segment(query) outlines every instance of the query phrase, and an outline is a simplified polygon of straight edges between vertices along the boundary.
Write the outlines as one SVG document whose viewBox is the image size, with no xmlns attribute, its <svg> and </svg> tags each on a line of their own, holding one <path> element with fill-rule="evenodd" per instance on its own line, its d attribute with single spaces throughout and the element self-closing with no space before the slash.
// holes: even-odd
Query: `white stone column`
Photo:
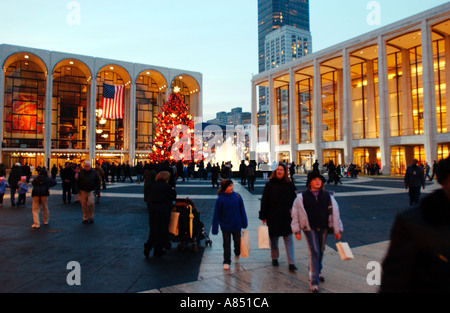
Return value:
<svg viewBox="0 0 450 313">
<path fill-rule="evenodd" d="M 45 158 L 44 163 L 49 169 L 51 165 L 50 163 L 51 155 L 51 134 L 52 112 L 52 108 L 53 78 L 53 74 L 48 71 L 46 79 L 46 85 L 45 108 L 45 112 L 44 145 L 44 152 Z"/>
<path fill-rule="evenodd" d="M 379 111 L 379 136 L 381 160 L 381 169 L 383 174 L 389 175 L 391 170 L 390 151 L 388 140 L 390 136 L 389 127 L 389 106 L 388 83 L 387 60 L 386 47 L 384 38 L 381 36 L 378 37 L 378 77 L 379 93 L 378 91 L 379 101 L 378 105 Z"/>
<path fill-rule="evenodd" d="M 130 126 L 129 133 L 129 149 L 130 165 L 135 158 L 136 150 L 136 83 L 132 81 L 130 89 L 130 102 L 128 122 L 129 128 Z M 125 120 L 128 117 L 124 116 Z"/>
<path fill-rule="evenodd" d="M 351 89 L 350 60 L 349 53 L 345 47 L 343 50 L 343 59 L 342 82 L 342 91 L 343 95 L 342 100 L 343 111 L 342 126 L 343 131 L 344 151 L 344 163 L 348 164 L 353 161 L 353 149 L 352 121 L 351 102 Z"/>
<path fill-rule="evenodd" d="M 322 163 L 322 155 L 323 155 L 321 146 L 322 140 L 322 130 L 323 132 L 322 123 L 322 113 L 321 80 L 321 76 L 320 65 L 317 59 L 314 59 L 314 64 L 313 93 L 314 95 L 313 100 L 314 124 L 313 129 L 314 135 L 313 133 L 313 138 L 315 150 L 315 159 L 317 159 L 320 165 Z"/>
<path fill-rule="evenodd" d="M 422 48 L 422 63 L 423 71 L 422 75 L 423 83 L 423 122 L 425 142 L 424 141 L 425 159 L 429 164 L 432 164 L 433 160 L 437 159 L 437 144 L 436 137 L 437 131 L 436 116 L 435 93 L 434 70 L 433 53 L 431 35 L 431 29 L 426 20 L 423 20 L 421 28 Z"/>
<path fill-rule="evenodd" d="M 258 140 L 258 118 L 257 97 L 256 90 L 258 87 L 254 84 L 256 83 L 252 82 L 251 99 L 251 119 L 250 140 L 250 160 L 256 160 L 257 162 L 256 155 L 256 151 Z"/>
<path fill-rule="evenodd" d="M 297 148 L 296 150 L 297 142 L 297 135 L 296 137 L 297 131 L 296 123 L 297 117 L 297 101 L 296 97 L 297 93 L 296 91 L 295 74 L 292 66 L 289 71 L 289 127 L 290 133 L 289 131 L 290 155 L 290 162 L 295 161 L 297 164 Z"/>
<path fill-rule="evenodd" d="M 90 100 L 89 107 L 87 111 L 87 128 L 86 132 L 89 133 L 88 150 L 89 148 L 89 161 L 92 161 L 95 157 L 96 147 L 95 149 L 96 141 L 96 117 L 95 112 L 96 108 L 97 88 L 97 80 L 94 76 L 91 81 L 90 91 L 91 95 Z"/>
<path fill-rule="evenodd" d="M 275 127 L 275 115 L 277 112 L 275 106 L 275 100 L 276 98 L 274 94 L 274 86 L 273 79 L 272 75 L 269 75 L 268 80 L 269 88 L 268 97 L 267 102 L 268 100 L 269 118 L 268 132 L 270 155 L 269 154 L 270 163 L 274 161 L 278 161 L 276 155 L 275 149 L 275 145 L 278 146 L 278 143 L 276 143 L 276 139 L 278 136 L 278 127 Z"/>
</svg>

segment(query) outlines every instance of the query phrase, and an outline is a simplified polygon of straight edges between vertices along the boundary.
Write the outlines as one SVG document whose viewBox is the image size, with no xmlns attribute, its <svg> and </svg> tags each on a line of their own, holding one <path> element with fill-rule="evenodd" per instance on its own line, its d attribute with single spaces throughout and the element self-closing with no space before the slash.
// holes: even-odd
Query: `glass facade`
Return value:
<svg viewBox="0 0 450 313">
<path fill-rule="evenodd" d="M 449 141 L 450 118 L 449 109 L 450 95 L 446 92 L 450 79 L 450 3 L 430 13 L 405 19 L 401 27 L 386 27 L 377 32 L 372 32 L 353 39 L 345 46 L 339 45 L 291 62 L 289 68 L 283 67 L 279 72 L 271 70 L 270 74 L 259 73 L 254 80 L 267 82 L 272 77 L 274 86 L 279 81 L 278 77 L 290 71 L 294 73 L 295 80 L 289 83 L 289 88 L 296 88 L 295 99 L 290 99 L 290 111 L 295 113 L 295 144 L 291 148 L 290 154 L 300 162 L 302 151 L 312 151 L 313 158 L 328 162 L 331 158 L 337 165 L 353 162 L 362 167 L 366 163 L 379 163 L 383 173 L 402 174 L 414 158 L 432 164 L 434 159 L 439 160 L 449 155 Z M 272 97 L 281 92 L 275 87 Z M 278 133 L 282 134 L 284 129 L 280 129 Z"/>
<path fill-rule="evenodd" d="M 39 165 L 44 166 L 63 165 L 67 161 L 78 163 L 88 160 L 101 162 L 106 160 L 134 164 L 140 159 L 145 160 L 151 151 L 150 147 L 153 137 L 154 116 L 171 90 L 168 86 L 178 86 L 193 115 L 197 116 L 202 113 L 200 89 L 201 74 L 192 72 L 193 76 L 184 71 L 182 81 L 180 76 L 176 77 L 177 82 L 173 84 L 174 78 L 167 76 L 170 70 L 161 68 L 162 73 L 155 70 L 143 69 L 142 74 L 134 79 L 129 75 L 138 65 L 122 62 L 105 65 L 95 74 L 88 64 L 94 64 L 94 58 L 82 56 L 76 58 L 72 53 L 64 59 L 63 54 L 37 50 L 37 54 L 23 52 L 24 48 L 14 46 L 0 45 L 0 57 L 8 55 L 1 60 L 3 67 L 0 88 L 0 102 L 3 122 L 0 133 L 2 137 L 1 162 L 9 168 L 16 162 L 27 163 L 35 167 Z M 102 117 L 103 87 L 104 82 L 111 85 L 125 85 L 124 104 L 124 119 L 111 119 Z M 60 59 L 54 67 L 46 62 Z"/>
</svg>

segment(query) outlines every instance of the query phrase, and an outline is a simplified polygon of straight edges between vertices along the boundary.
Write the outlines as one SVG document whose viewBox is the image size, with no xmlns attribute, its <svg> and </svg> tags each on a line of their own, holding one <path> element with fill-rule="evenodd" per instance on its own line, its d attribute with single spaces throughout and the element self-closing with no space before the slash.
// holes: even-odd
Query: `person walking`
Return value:
<svg viewBox="0 0 450 313">
<path fill-rule="evenodd" d="M 379 293 L 438 293 L 446 294 L 450 293 L 450 267 L 449 263 L 450 257 L 450 157 L 439 161 L 436 173 L 438 182 L 443 187 L 422 198 L 420 205 L 409 209 L 397 215 L 391 231 L 390 244 L 385 258 L 382 264 L 382 273 Z"/>
<path fill-rule="evenodd" d="M 8 183 L 10 187 L 10 194 L 11 204 L 14 208 L 15 204 L 15 196 L 18 186 L 18 184 L 20 180 L 23 175 L 23 172 L 21 168 L 21 164 L 20 163 L 16 163 L 12 168 L 10 174 L 8 178 Z"/>
<path fill-rule="evenodd" d="M 33 187 L 32 192 L 32 208 L 33 224 L 30 226 L 35 229 L 40 228 L 40 218 L 39 216 L 42 207 L 44 225 L 48 225 L 49 221 L 49 210 L 47 205 L 49 196 L 50 196 L 49 189 L 57 184 L 56 180 L 48 176 L 47 170 L 41 169 L 38 176 L 33 179 L 32 183 Z"/>
<path fill-rule="evenodd" d="M 177 195 L 175 188 L 168 183 L 171 176 L 171 173 L 167 171 L 160 171 L 156 176 L 155 181 L 152 185 L 152 189 L 150 195 L 149 217 L 150 227 L 150 240 L 148 240 L 146 248 L 148 252 L 146 255 L 147 256 L 151 249 L 154 248 L 154 256 L 158 257 L 162 256 L 167 252 L 163 249 L 170 249 L 169 230 L 169 226 L 172 207 Z"/>
<path fill-rule="evenodd" d="M 63 202 L 65 205 L 68 201 L 69 205 L 71 202 L 71 192 L 74 179 L 74 173 L 72 168 L 71 167 L 69 162 L 66 162 L 64 168 L 60 171 L 60 175 L 62 182 L 62 196 Z"/>
<path fill-rule="evenodd" d="M 293 203 L 296 197 L 296 188 L 294 184 L 289 178 L 289 174 L 286 165 L 280 163 L 275 171 L 273 172 L 265 186 L 262 196 L 261 203 L 261 208 L 259 212 L 259 218 L 263 224 L 267 224 L 269 231 L 269 235 L 271 247 L 271 256 L 273 265 L 278 266 L 279 251 L 278 246 L 279 237 L 283 237 L 288 258 L 289 270 L 294 271 L 297 269 L 295 265 L 294 252 L 291 225 L 291 211 Z"/>
<path fill-rule="evenodd" d="M 252 159 L 246 169 L 247 180 L 248 186 L 248 190 L 250 191 L 254 190 L 254 183 L 256 179 L 256 162 L 253 160 Z"/>
<path fill-rule="evenodd" d="M 410 206 L 414 204 L 419 204 L 420 197 L 421 191 L 421 187 L 425 190 L 425 181 L 424 174 L 422 168 L 418 164 L 418 160 L 414 159 L 412 163 L 406 170 L 404 178 L 405 185 L 405 189 L 409 189 L 409 200 L 410 198 L 409 204 Z"/>
<path fill-rule="evenodd" d="M 231 237 L 233 237 L 235 261 L 239 261 L 240 251 L 241 230 L 247 228 L 248 222 L 244 204 L 241 196 L 233 190 L 233 182 L 229 179 L 221 181 L 221 186 L 218 192 L 218 197 L 216 201 L 215 206 L 212 224 L 212 234 L 217 236 L 219 225 L 222 232 L 224 254 L 223 269 L 227 271 L 230 267 L 231 261 Z"/>
<path fill-rule="evenodd" d="M 247 165 L 246 165 L 244 160 L 241 160 L 241 163 L 239 167 L 239 173 L 241 180 L 241 185 L 244 186 L 246 185 L 246 173 Z"/>
<path fill-rule="evenodd" d="M 214 188 L 219 187 L 218 179 L 219 177 L 220 172 L 220 168 L 218 163 L 217 162 L 214 166 L 214 163 L 211 169 L 211 177 L 212 187 Z"/>
<path fill-rule="evenodd" d="M 79 198 L 81 203 L 82 209 L 83 214 L 82 223 L 86 224 L 90 224 L 94 223 L 94 219 L 95 201 L 94 191 L 98 188 L 100 188 L 100 179 L 96 171 L 92 167 L 91 163 L 85 160 L 83 169 L 80 170 L 76 183 L 79 191 Z"/>
<path fill-rule="evenodd" d="M 294 181 L 295 168 L 296 166 L 293 160 L 292 163 L 290 165 L 289 169 L 290 177 L 291 181 Z"/>
<path fill-rule="evenodd" d="M 319 281 L 324 281 L 324 277 L 321 275 L 322 267 L 322 261 L 324 253 L 326 237 L 332 228 L 336 240 L 340 240 L 343 229 L 343 225 L 340 219 L 339 207 L 334 197 L 324 190 L 325 183 L 325 179 L 320 173 L 313 171 L 307 175 L 306 191 L 299 193 L 293 204 L 292 211 L 292 221 L 291 226 L 292 230 L 295 234 L 297 240 L 301 240 L 301 231 L 303 231 L 306 238 L 309 254 L 309 272 L 310 292 L 315 293 L 319 292 Z"/>
</svg>

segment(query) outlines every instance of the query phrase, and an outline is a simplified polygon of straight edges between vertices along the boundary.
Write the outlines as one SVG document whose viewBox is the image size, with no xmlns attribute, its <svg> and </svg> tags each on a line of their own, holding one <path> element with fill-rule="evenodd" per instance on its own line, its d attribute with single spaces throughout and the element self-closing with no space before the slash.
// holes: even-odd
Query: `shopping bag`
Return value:
<svg viewBox="0 0 450 313">
<path fill-rule="evenodd" d="M 174 236 L 178 236 L 179 232 L 178 224 L 180 212 L 171 212 L 171 215 L 169 225 L 169 233 L 173 234 Z"/>
<path fill-rule="evenodd" d="M 340 241 L 336 243 L 336 247 L 339 254 L 342 260 L 350 260 L 354 258 L 353 254 L 347 242 L 342 242 Z"/>
<path fill-rule="evenodd" d="M 258 227 L 258 239 L 259 249 L 270 249 L 270 243 L 268 227 L 267 225 L 262 225 Z"/>
<path fill-rule="evenodd" d="M 241 243 L 240 252 L 241 252 L 240 256 L 243 258 L 248 258 L 250 253 L 251 245 L 249 231 L 247 230 L 242 230 L 241 239 Z"/>
</svg>

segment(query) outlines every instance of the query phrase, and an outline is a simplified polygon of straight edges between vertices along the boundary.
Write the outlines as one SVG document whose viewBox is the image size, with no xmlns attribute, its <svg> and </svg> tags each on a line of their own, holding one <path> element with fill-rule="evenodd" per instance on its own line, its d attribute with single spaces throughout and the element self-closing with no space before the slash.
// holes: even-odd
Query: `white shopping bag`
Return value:
<svg viewBox="0 0 450 313">
<path fill-rule="evenodd" d="M 337 250 L 342 260 L 350 260 L 354 258 L 353 254 L 347 242 L 337 242 L 336 245 Z"/>
<path fill-rule="evenodd" d="M 240 256 L 243 258 L 248 258 L 249 256 L 250 250 L 251 248 L 249 231 L 247 230 L 242 230 L 241 239 L 241 245 L 240 249 L 241 253 Z"/>
<path fill-rule="evenodd" d="M 270 243 L 268 227 L 267 225 L 262 225 L 258 227 L 258 239 L 259 249 L 270 249 Z"/>
</svg>

